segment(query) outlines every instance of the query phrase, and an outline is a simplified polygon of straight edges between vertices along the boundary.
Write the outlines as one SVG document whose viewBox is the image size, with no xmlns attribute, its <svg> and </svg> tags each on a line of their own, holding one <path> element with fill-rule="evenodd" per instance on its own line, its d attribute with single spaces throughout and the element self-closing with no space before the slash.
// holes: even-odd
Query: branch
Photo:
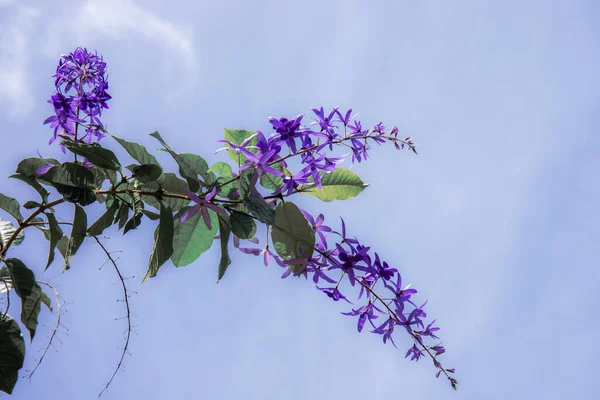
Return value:
<svg viewBox="0 0 600 400">
<path fill-rule="evenodd" d="M 100 393 L 98 397 L 101 397 L 103 393 L 107 390 L 117 373 L 121 368 L 124 358 L 127 353 L 128 347 L 130 341 L 131 333 L 131 315 L 129 303 L 128 298 L 129 297 L 127 288 L 123 277 L 115 261 L 112 257 L 110 252 L 106 248 L 98 238 L 97 236 L 93 236 L 95 240 L 105 253 L 117 273 L 123 289 L 124 296 L 124 300 L 126 307 L 127 317 L 127 330 L 125 344 L 118 363 L 110 379 L 103 389 Z"/>
<path fill-rule="evenodd" d="M 52 289 L 55 295 L 56 302 L 57 306 L 57 317 L 55 326 L 53 330 L 50 338 L 47 345 L 32 371 L 28 375 L 24 376 L 29 380 L 30 380 L 37 369 L 41 364 L 47 352 L 51 346 L 54 339 L 61 324 L 61 306 L 60 301 L 59 294 L 56 288 L 50 283 L 38 280 L 37 283 L 42 284 Z"/>
</svg>

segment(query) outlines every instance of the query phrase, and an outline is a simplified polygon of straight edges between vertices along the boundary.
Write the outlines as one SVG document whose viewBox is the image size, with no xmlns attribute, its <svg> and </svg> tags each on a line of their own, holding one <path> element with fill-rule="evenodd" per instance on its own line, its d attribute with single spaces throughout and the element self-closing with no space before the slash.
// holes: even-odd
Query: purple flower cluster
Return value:
<svg viewBox="0 0 600 400">
<path fill-rule="evenodd" d="M 107 93 L 108 85 L 106 74 L 106 64 L 101 56 L 89 52 L 84 48 L 78 47 L 71 53 L 61 56 L 54 78 L 56 91 L 48 102 L 53 105 L 55 114 L 45 119 L 44 124 L 49 124 L 55 131 L 50 143 L 55 141 L 58 135 L 66 135 L 71 137 L 75 140 L 84 140 L 89 143 L 96 143 L 104 136 L 102 123 L 100 119 L 102 110 L 109 108 L 107 103 L 112 97 Z M 84 133 L 79 130 L 80 126 L 85 129 Z"/>
<path fill-rule="evenodd" d="M 303 209 L 304 215 L 310 223 L 316 237 L 315 252 L 311 258 L 288 260 L 282 260 L 268 249 L 240 248 L 243 253 L 265 256 L 265 266 L 272 259 L 286 269 L 281 278 L 293 275 L 311 277 L 317 289 L 335 301 L 343 300 L 352 304 L 344 290 L 354 287 L 360 288 L 357 298 L 361 303 L 350 311 L 342 314 L 358 318 L 357 328 L 360 333 L 367 323 L 372 328 L 371 332 L 381 336 L 384 343 L 390 341 L 395 347 L 394 334 L 398 330 L 405 331 L 412 338 L 412 344 L 405 356 L 416 361 L 426 354 L 431 357 L 437 370 L 436 377 L 443 373 L 455 387 L 457 381 L 449 375 L 455 371 L 443 367 L 436 357 L 446 352 L 444 347 L 439 344 L 430 345 L 425 342 L 440 339 L 436 335 L 439 328 L 435 326 L 435 320 L 426 323 L 427 314 L 424 309 L 427 302 L 420 304 L 414 303 L 413 298 L 418 291 L 403 283 L 402 275 L 367 246 L 361 244 L 357 238 L 348 236 L 343 218 L 341 232 L 336 232 L 324 224 L 324 217 L 321 213 L 315 218 Z M 333 234 L 338 236 L 336 244 L 330 247 L 326 237 Z M 348 282 L 349 286 L 342 284 Z"/>
<path fill-rule="evenodd" d="M 229 146 L 219 150 L 233 151 L 246 157 L 241 169 L 253 168 L 258 176 L 268 173 L 283 178 L 283 184 L 274 194 L 282 194 L 287 196 L 293 193 L 303 184 L 310 184 L 320 188 L 323 175 L 334 171 L 340 163 L 344 161 L 345 156 L 335 157 L 326 153 L 325 149 L 333 150 L 333 145 L 343 145 L 352 151 L 352 163 L 367 160 L 370 148 L 369 139 L 379 144 L 390 140 L 400 150 L 406 145 L 414 151 L 416 147 L 409 137 L 405 139 L 398 139 L 398 128 L 394 127 L 388 133 L 383 125 L 379 123 L 370 129 L 363 129 L 360 121 L 355 120 L 351 109 L 342 114 L 336 107 L 327 114 L 322 107 L 312 109 L 315 116 L 314 122 L 308 126 L 302 125 L 303 115 L 299 115 L 290 119 L 286 118 L 269 118 L 274 133 L 267 137 L 260 131 L 240 144 L 224 140 Z M 293 156 L 300 156 L 302 169 L 294 174 L 289 173 L 287 159 Z M 289 154 L 282 154 L 282 150 L 287 148 Z M 256 145 L 250 144 L 257 140 Z"/>
</svg>

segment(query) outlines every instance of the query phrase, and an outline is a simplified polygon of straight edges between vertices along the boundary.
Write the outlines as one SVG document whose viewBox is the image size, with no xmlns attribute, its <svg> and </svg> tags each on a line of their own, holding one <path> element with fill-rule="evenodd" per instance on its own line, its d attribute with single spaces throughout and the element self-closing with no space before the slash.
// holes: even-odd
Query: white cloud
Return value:
<svg viewBox="0 0 600 400">
<path fill-rule="evenodd" d="M 41 14 L 38 9 L 30 7 L 22 7 L 15 11 L 14 17 L 10 18 L 10 23 L 0 25 L 0 29 L 3 33 L 0 37 L 0 104 L 6 104 L 8 113 L 14 115 L 23 115 L 33 107 L 33 97 L 27 75 L 28 53 L 28 44 L 33 20 Z M 0 6 L 11 2 L 0 0 Z"/>
<path fill-rule="evenodd" d="M 183 28 L 149 11 L 131 0 L 88 0 L 79 7 L 71 20 L 77 22 L 66 25 L 61 20 L 50 26 L 50 34 L 52 42 L 48 48 L 53 56 L 57 53 L 51 50 L 56 49 L 61 41 L 61 36 L 65 33 L 69 35 L 76 34 L 81 42 L 86 42 L 95 37 L 107 37 L 121 41 L 133 34 L 142 36 L 165 49 L 167 53 L 174 53 L 176 57 L 165 57 L 165 59 L 177 59 L 177 65 L 183 68 L 188 77 L 197 75 L 197 62 L 192 43 L 192 28 Z M 171 76 L 176 73 L 170 65 L 166 65 Z M 190 80 L 186 79 L 189 88 Z"/>
</svg>

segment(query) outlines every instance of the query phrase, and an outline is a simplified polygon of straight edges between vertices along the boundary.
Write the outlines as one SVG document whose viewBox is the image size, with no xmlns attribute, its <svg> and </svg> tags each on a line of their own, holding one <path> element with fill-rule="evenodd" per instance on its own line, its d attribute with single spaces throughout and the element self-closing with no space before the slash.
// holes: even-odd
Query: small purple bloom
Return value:
<svg viewBox="0 0 600 400">
<path fill-rule="evenodd" d="M 212 229 L 211 219 L 207 209 L 209 209 L 215 212 L 223 215 L 227 215 L 227 212 L 223 209 L 209 202 L 215 197 L 216 191 L 216 187 L 203 198 L 201 198 L 195 194 L 191 192 L 187 192 L 188 195 L 196 204 L 187 210 L 180 218 L 180 222 L 183 222 L 200 212 L 208 229 Z"/>
</svg>

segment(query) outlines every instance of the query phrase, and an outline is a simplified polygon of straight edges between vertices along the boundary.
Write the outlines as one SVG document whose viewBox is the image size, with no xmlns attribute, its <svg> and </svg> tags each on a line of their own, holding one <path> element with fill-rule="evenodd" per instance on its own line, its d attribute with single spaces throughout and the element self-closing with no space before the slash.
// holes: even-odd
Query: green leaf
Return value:
<svg viewBox="0 0 600 400">
<path fill-rule="evenodd" d="M 159 219 L 159 215 L 150 211 L 146 210 L 143 210 L 142 213 L 151 220 L 157 220 Z"/>
<path fill-rule="evenodd" d="M 114 220 L 115 214 L 119 206 L 118 202 L 113 202 L 110 208 L 89 227 L 87 231 L 87 236 L 97 236 L 102 234 L 104 230 L 111 226 Z"/>
<path fill-rule="evenodd" d="M 23 217 L 20 211 L 20 207 L 19 202 L 15 199 L 11 197 L 6 196 L 0 192 L 0 208 L 4 210 L 14 217 L 18 221 L 22 221 Z"/>
<path fill-rule="evenodd" d="M 264 188 L 274 191 L 283 185 L 283 178 L 279 176 L 270 174 L 271 173 L 267 173 L 259 177 L 260 183 Z M 274 164 L 270 166 L 277 171 L 284 172 L 284 169 L 280 164 Z M 285 171 L 285 172 L 289 173 L 289 171 Z"/>
<path fill-rule="evenodd" d="M 0 244 L 1 244 L 0 248 L 4 247 L 8 244 L 8 240 L 14 235 L 17 229 L 10 221 L 6 221 L 0 220 Z M 12 242 L 11 246 L 16 246 L 20 244 L 24 239 L 24 230 L 21 230 L 15 237 Z"/>
<path fill-rule="evenodd" d="M 129 213 L 129 207 L 127 203 L 123 202 L 120 207 L 119 212 L 117 217 L 118 219 L 118 229 L 121 230 L 125 225 L 127 221 Z"/>
<path fill-rule="evenodd" d="M 139 193 L 132 193 L 132 199 L 133 213 L 132 217 L 125 225 L 123 234 L 125 235 L 127 232 L 133 229 L 137 229 L 141 223 L 143 215 L 143 204 Z"/>
<path fill-rule="evenodd" d="M 290 202 L 282 202 L 276 207 L 275 221 L 272 228 L 271 236 L 274 246 L 278 253 L 283 259 L 289 257 L 296 258 L 311 257 L 314 250 L 315 242 L 315 236 L 313 230 L 304 216 L 296 205 Z M 300 250 L 304 251 L 304 255 Z"/>
<path fill-rule="evenodd" d="M 222 162 L 217 162 L 209 169 L 209 173 L 215 173 L 219 175 L 217 182 L 220 185 L 224 185 L 218 188 L 218 193 L 228 197 L 231 191 L 238 188 L 238 184 L 236 180 L 233 180 L 233 175 L 231 166 L 229 164 Z"/>
<path fill-rule="evenodd" d="M 133 167 L 132 171 L 134 175 L 133 175 L 139 182 L 143 183 L 147 183 L 155 181 L 161 176 L 163 172 L 161 167 L 157 165 L 153 164 L 145 164 Z"/>
<path fill-rule="evenodd" d="M 79 206 L 75 204 L 75 210 L 71 234 L 68 244 L 65 256 L 65 269 L 69 269 L 70 260 L 76 253 L 85 239 L 87 231 L 87 216 L 84 210 Z"/>
<path fill-rule="evenodd" d="M 42 175 L 38 176 L 38 179 L 45 181 L 49 183 L 56 188 L 58 192 L 64 196 L 65 200 L 85 206 L 86 206 L 96 201 L 96 196 L 93 191 L 95 188 L 95 177 L 92 171 L 82 165 L 68 162 L 51 168 L 49 171 Z"/>
<path fill-rule="evenodd" d="M 218 214 L 219 223 L 219 227 L 221 250 L 221 256 L 219 264 L 218 273 L 218 281 L 221 280 L 230 264 L 231 264 L 231 260 L 229 255 L 228 246 L 231 230 L 228 222 L 228 218 L 226 215 L 222 215 Z"/>
<path fill-rule="evenodd" d="M 179 167 L 179 172 L 182 177 L 186 180 L 190 191 L 194 192 L 194 193 L 198 191 L 200 187 L 200 183 L 197 179 L 197 174 L 194 167 L 193 167 L 180 155 L 171 149 L 169 145 L 163 139 L 157 131 L 149 135 L 155 138 L 164 146 L 164 150 L 168 152 L 173 158 L 177 163 Z"/>
<path fill-rule="evenodd" d="M 239 145 L 245 140 L 256 133 L 251 131 L 231 129 L 224 129 L 224 139 L 235 144 Z M 240 165 L 245 163 L 246 157 L 241 153 L 238 154 L 234 151 L 226 151 L 231 159 Z M 247 148 L 250 146 L 256 146 L 258 140 L 258 136 L 255 136 L 248 144 L 246 147 L 251 153 L 256 153 L 258 149 L 256 148 Z"/>
<path fill-rule="evenodd" d="M 206 180 L 210 184 L 209 180 L 212 174 L 209 170 L 207 162 L 200 156 L 195 154 L 189 153 L 183 153 L 179 155 L 189 164 L 195 172 L 195 173 Z"/>
<path fill-rule="evenodd" d="M 269 225 L 273 225 L 276 217 L 276 212 L 263 198 L 251 196 L 244 199 L 244 203 L 245 205 L 251 213 L 253 215 L 260 221 L 264 223 Z"/>
<path fill-rule="evenodd" d="M 42 206 L 43 205 L 39 203 L 34 201 L 28 201 L 22 206 L 26 209 L 31 209 L 38 208 Z"/>
<path fill-rule="evenodd" d="M 121 169 L 121 165 L 114 153 L 98 144 L 89 144 L 81 142 L 76 142 L 68 139 L 62 141 L 61 144 L 71 152 L 86 158 L 91 163 L 98 167 L 110 170 L 117 171 Z"/>
<path fill-rule="evenodd" d="M 58 223 L 53 213 L 48 213 L 46 214 L 48 221 L 49 229 L 43 231 L 46 238 L 50 243 L 50 247 L 47 265 L 46 264 L 45 270 L 52 264 L 55 256 L 55 249 L 59 241 L 63 236 L 63 232 Z"/>
<path fill-rule="evenodd" d="M 38 169 L 45 166 L 49 163 L 56 165 L 61 164 L 56 159 L 50 158 L 45 159 L 34 157 L 23 159 L 18 165 L 16 171 L 17 173 L 22 175 L 35 177 L 37 175 L 36 172 Z"/>
<path fill-rule="evenodd" d="M 95 189 L 95 177 L 91 170 L 81 165 L 70 162 L 67 162 L 53 167 L 44 174 L 38 176 L 39 179 L 46 181 L 52 184 L 58 184 L 71 187 L 87 189 L 91 190 Z"/>
<path fill-rule="evenodd" d="M 63 235 L 58 241 L 56 245 L 56 247 L 60 252 L 65 260 L 68 252 L 69 240 L 66 235 Z M 69 269 L 70 267 L 68 260 L 65 264 L 66 265 L 65 269 Z"/>
<path fill-rule="evenodd" d="M 39 193 L 44 203 L 47 202 L 49 194 L 50 194 L 33 176 L 29 176 L 21 174 L 14 174 L 8 177 L 20 180 L 28 184 Z"/>
<path fill-rule="evenodd" d="M 252 238 L 256 234 L 257 228 L 253 218 L 248 215 L 236 211 L 232 211 L 230 215 L 230 219 L 231 231 L 239 238 L 244 239 L 248 239 Z"/>
<path fill-rule="evenodd" d="M 25 344 L 23 336 L 17 323 L 8 315 L 0 312 L 0 353 L 3 357 L 0 357 L 0 390 L 8 394 L 12 393 L 18 379 L 18 371 L 22 368 L 25 355 Z"/>
<path fill-rule="evenodd" d="M 151 182 L 144 185 L 145 190 L 151 191 L 155 191 L 161 188 L 168 193 L 186 195 L 188 190 L 188 186 L 186 182 L 180 179 L 173 173 L 166 173 L 156 182 Z M 176 211 L 186 206 L 189 202 L 189 200 L 176 198 L 163 197 L 162 202 L 172 210 Z M 160 209 L 160 203 L 154 196 L 144 195 L 142 198 L 145 203 L 157 209 Z"/>
<path fill-rule="evenodd" d="M 160 166 L 156 158 L 148 152 L 144 146 L 134 142 L 129 142 L 116 136 L 111 134 L 112 137 L 127 151 L 130 156 L 141 164 L 154 164 Z"/>
<path fill-rule="evenodd" d="M 211 247 L 218 228 L 218 221 L 217 214 L 208 209 L 211 223 L 211 230 L 207 227 L 200 211 L 185 221 L 180 223 L 180 218 L 186 210 L 181 209 L 175 217 L 174 227 L 175 231 L 173 240 L 174 250 L 171 259 L 173 263 L 176 267 L 182 267 L 190 264 L 196 260 L 200 255 Z"/>
<path fill-rule="evenodd" d="M 149 261 L 148 269 L 142 282 L 146 281 L 149 278 L 156 276 L 159 269 L 171 256 L 173 253 L 173 234 L 174 226 L 173 217 L 171 209 L 161 204 L 160 207 L 160 214 L 159 223 L 154 233 L 155 240 L 152 252 Z"/>
<path fill-rule="evenodd" d="M 9 269 L 11 274 L 14 290 L 21 299 L 22 307 L 21 320 L 30 333 L 31 340 L 33 340 L 38 325 L 37 318 L 41 309 L 41 304 L 43 300 L 43 293 L 40 287 L 37 283 L 33 272 L 25 266 L 21 260 L 14 258 L 4 260 Z"/>
<path fill-rule="evenodd" d="M 363 182 L 358 175 L 351 171 L 343 168 L 339 168 L 328 174 L 324 174 L 321 180 L 322 190 L 314 186 L 301 185 L 300 189 L 304 193 L 309 194 L 327 202 L 335 200 L 346 200 L 354 197 L 361 193 L 368 185 Z"/>
</svg>

